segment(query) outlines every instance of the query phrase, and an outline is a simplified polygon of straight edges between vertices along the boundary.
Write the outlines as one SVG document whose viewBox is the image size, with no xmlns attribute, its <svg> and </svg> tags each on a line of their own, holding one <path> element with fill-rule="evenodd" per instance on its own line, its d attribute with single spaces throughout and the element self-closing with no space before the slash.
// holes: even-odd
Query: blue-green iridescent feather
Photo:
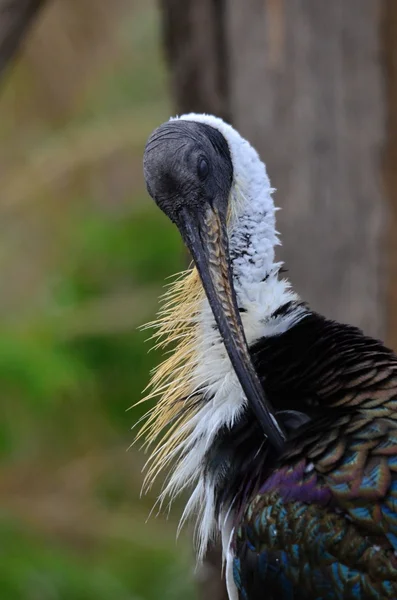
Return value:
<svg viewBox="0 0 397 600">
<path fill-rule="evenodd" d="M 394 354 L 379 343 L 363 336 L 358 330 L 318 318 L 312 331 L 306 326 L 304 342 L 294 331 L 275 340 L 265 341 L 252 354 L 259 373 L 266 372 L 265 390 L 276 404 L 289 409 L 287 394 L 298 393 L 299 402 L 295 407 L 302 411 L 304 398 L 315 399 L 319 408 L 309 424 L 302 427 L 291 438 L 283 455 L 274 468 L 269 468 L 262 483 L 244 506 L 237 522 L 234 539 L 234 576 L 241 600 L 375 600 L 397 599 L 397 360 Z M 297 339 L 301 344 L 299 353 L 296 346 Z M 284 373 L 280 373 L 280 365 L 284 365 Z"/>
<path fill-rule="evenodd" d="M 396 462 L 391 450 L 397 439 L 397 430 L 390 430 L 391 424 L 388 420 L 376 424 L 365 422 L 361 417 L 361 428 L 353 417 L 346 424 L 341 420 L 337 445 L 333 445 L 334 465 L 329 457 L 333 452 L 319 454 L 315 445 L 305 448 L 306 458 L 291 465 L 287 454 L 284 464 L 272 473 L 248 507 L 236 535 L 236 555 L 235 572 L 240 582 L 241 596 L 249 599 L 262 597 L 249 591 L 249 570 L 256 572 L 256 587 L 269 591 L 269 597 L 281 600 L 297 600 L 301 589 L 302 598 L 330 600 L 374 600 L 397 598 L 397 560 L 395 556 L 397 524 L 397 483 Z M 342 456 L 338 447 L 341 443 L 345 447 Z"/>
</svg>

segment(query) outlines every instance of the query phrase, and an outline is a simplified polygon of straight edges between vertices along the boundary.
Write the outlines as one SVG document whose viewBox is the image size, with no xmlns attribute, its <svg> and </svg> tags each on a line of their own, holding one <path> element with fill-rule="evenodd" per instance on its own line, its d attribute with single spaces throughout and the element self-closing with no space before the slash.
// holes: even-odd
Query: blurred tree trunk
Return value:
<svg viewBox="0 0 397 600">
<path fill-rule="evenodd" d="M 22 42 L 37 15 L 39 11 L 44 5 L 46 0 L 0 0 L 0 77 L 2 76 L 9 62 L 14 56 L 19 49 Z"/>
<path fill-rule="evenodd" d="M 225 0 L 160 0 L 162 16 L 164 49 L 171 68 L 170 76 L 171 80 L 171 89 L 178 112 L 206 112 L 210 111 L 226 119 L 230 119 L 229 102 L 227 91 L 227 73 L 225 66 L 228 51 L 225 36 Z"/>
<path fill-rule="evenodd" d="M 282 256 L 298 291 L 316 309 L 332 317 L 358 324 L 370 333 L 383 336 L 385 332 L 385 276 L 382 255 L 382 230 L 385 226 L 385 207 L 381 196 L 380 166 L 385 114 L 382 92 L 382 68 L 380 53 L 380 3 L 369 0 L 289 0 L 204 0 L 200 4 L 190 0 L 161 0 L 166 53 L 171 67 L 172 92 L 178 112 L 193 110 L 212 112 L 230 119 L 243 134 L 256 146 L 267 165 L 271 179 L 277 190 L 276 201 L 283 209 L 278 218 L 283 241 Z"/>
<path fill-rule="evenodd" d="M 228 0 L 228 36 L 230 51 L 229 88 L 234 124 L 256 147 L 265 161 L 273 184 L 277 188 L 276 201 L 283 209 L 277 218 L 284 246 L 281 253 L 297 291 L 317 310 L 331 317 L 356 324 L 374 335 L 384 337 L 386 321 L 383 242 L 386 210 L 381 191 L 381 153 L 384 134 L 384 116 L 379 4 L 373 0 L 293 0 L 286 2 L 279 0 Z M 236 45 L 232 40 L 246 40 Z"/>
<path fill-rule="evenodd" d="M 386 82 L 386 90 L 388 111 L 387 116 L 387 130 L 388 134 L 385 158 L 385 174 L 386 188 L 390 202 L 390 208 L 388 258 L 389 275 L 388 296 L 388 342 L 397 351 L 397 2 L 393 0 L 384 0 L 383 22 L 384 26 L 383 32 Z"/>
<path fill-rule="evenodd" d="M 283 245 L 280 255 L 285 262 L 295 289 L 317 310 L 331 317 L 356 324 L 368 333 L 385 338 L 387 317 L 385 253 L 387 205 L 382 195 L 381 164 L 386 109 L 383 91 L 383 68 L 381 52 L 381 2 L 371 0 L 208 0 L 198 3 L 192 0 L 161 0 L 166 53 L 170 64 L 172 90 L 177 111 L 204 111 L 226 117 L 254 144 L 266 163 L 272 183 L 277 188 L 276 203 L 284 209 L 277 217 Z M 212 597 L 206 588 L 201 597 Z M 389 4 L 396 10 L 396 0 L 389 0 Z M 396 41 L 396 27 L 389 33 Z"/>
</svg>

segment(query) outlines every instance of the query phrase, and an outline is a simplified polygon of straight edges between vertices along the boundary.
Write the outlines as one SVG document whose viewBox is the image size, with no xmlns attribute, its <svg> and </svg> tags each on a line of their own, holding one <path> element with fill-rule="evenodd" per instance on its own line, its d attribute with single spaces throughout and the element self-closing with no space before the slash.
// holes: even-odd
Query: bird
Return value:
<svg viewBox="0 0 397 600">
<path fill-rule="evenodd" d="M 144 151 L 143 168 L 148 194 L 178 229 L 192 257 L 192 266 L 174 278 L 164 294 L 158 318 L 151 324 L 156 347 L 168 350 L 166 357 L 153 374 L 144 399 L 153 403 L 137 437 L 151 449 L 143 489 L 149 489 L 160 472 L 167 472 L 158 501 L 160 507 L 183 492 L 189 492 L 179 527 L 194 517 L 198 560 L 202 560 L 209 543 L 221 540 L 229 600 L 373 600 L 397 598 L 397 358 L 393 351 L 354 326 L 337 322 L 312 310 L 294 291 L 274 253 L 280 243 L 275 220 L 276 209 L 265 165 L 252 145 L 224 120 L 212 115 L 190 113 L 169 119 L 150 134 Z"/>
</svg>

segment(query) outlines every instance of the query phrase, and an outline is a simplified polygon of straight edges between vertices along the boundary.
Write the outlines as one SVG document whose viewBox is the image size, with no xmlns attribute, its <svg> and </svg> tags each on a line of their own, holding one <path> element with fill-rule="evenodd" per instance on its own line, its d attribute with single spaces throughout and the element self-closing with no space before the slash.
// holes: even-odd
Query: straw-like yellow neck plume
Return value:
<svg viewBox="0 0 397 600">
<path fill-rule="evenodd" d="M 262 401 L 260 383 L 254 369 L 241 371 L 242 364 L 250 368 L 249 346 L 261 337 L 276 334 L 289 326 L 289 316 L 273 317 L 279 307 L 297 299 L 286 282 L 278 279 L 279 264 L 274 262 L 274 246 L 278 243 L 272 191 L 265 167 L 255 150 L 231 126 L 212 116 L 195 114 L 182 116 L 179 123 L 170 122 L 152 134 L 145 149 L 145 175 L 149 192 L 160 207 L 177 225 L 183 211 L 197 216 L 184 220 L 183 237 L 200 269 L 200 276 L 195 268 L 182 273 L 164 294 L 158 319 L 147 326 L 155 329 L 153 336 L 157 348 L 168 349 L 171 353 L 153 373 L 146 396 L 141 402 L 156 399 L 138 435 L 151 450 L 144 485 L 148 490 L 160 471 L 172 464 L 159 499 L 160 504 L 167 495 L 170 499 L 187 488 L 192 490 L 180 523 L 192 514 L 197 517 L 198 553 L 202 557 L 209 541 L 220 531 L 225 532 L 225 520 L 233 507 L 225 505 L 220 513 L 217 503 L 227 464 L 216 470 L 209 469 L 211 451 L 221 431 L 230 431 L 246 411 L 248 394 L 252 411 Z M 185 126 L 186 122 L 195 122 L 197 126 Z M 200 227 L 193 221 L 201 218 Z"/>
<path fill-rule="evenodd" d="M 146 440 L 145 447 L 152 446 L 151 463 L 143 486 L 149 488 L 159 471 L 163 469 L 173 456 L 174 452 L 188 432 L 189 423 L 197 409 L 197 387 L 193 378 L 198 359 L 199 315 L 205 296 L 196 267 L 180 273 L 161 299 L 162 306 L 157 319 L 144 327 L 156 329 L 151 338 L 156 341 L 155 348 L 165 349 L 169 346 L 173 347 L 172 353 L 154 371 L 146 391 L 150 392 L 140 402 L 158 400 L 149 412 L 147 420 L 139 431 L 138 439 L 144 436 Z"/>
</svg>

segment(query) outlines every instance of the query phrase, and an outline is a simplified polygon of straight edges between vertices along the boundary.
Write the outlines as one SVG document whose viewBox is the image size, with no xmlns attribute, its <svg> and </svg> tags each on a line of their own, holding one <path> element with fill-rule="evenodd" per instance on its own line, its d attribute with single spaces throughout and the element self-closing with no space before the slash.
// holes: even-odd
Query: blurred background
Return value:
<svg viewBox="0 0 397 600">
<path fill-rule="evenodd" d="M 144 455 L 135 447 L 127 451 L 135 436 L 130 429 L 146 409 L 142 406 L 126 411 L 139 398 L 160 355 L 148 352 L 147 333 L 136 328 L 154 317 L 165 277 L 184 268 L 188 260 L 177 233 L 146 196 L 141 167 L 143 147 L 151 130 L 173 114 L 192 110 L 212 112 L 229 120 L 256 145 L 267 165 L 276 193 L 283 244 L 280 253 L 295 287 L 319 312 L 360 325 L 397 349 L 397 2 L 387 0 L 112 0 L 0 0 L 0 383 L 0 599 L 5 600 L 128 600 L 224 598 L 217 549 L 210 552 L 203 568 L 195 572 L 190 529 L 174 541 L 181 504 L 167 514 L 145 521 L 159 489 L 140 499 Z"/>
</svg>

